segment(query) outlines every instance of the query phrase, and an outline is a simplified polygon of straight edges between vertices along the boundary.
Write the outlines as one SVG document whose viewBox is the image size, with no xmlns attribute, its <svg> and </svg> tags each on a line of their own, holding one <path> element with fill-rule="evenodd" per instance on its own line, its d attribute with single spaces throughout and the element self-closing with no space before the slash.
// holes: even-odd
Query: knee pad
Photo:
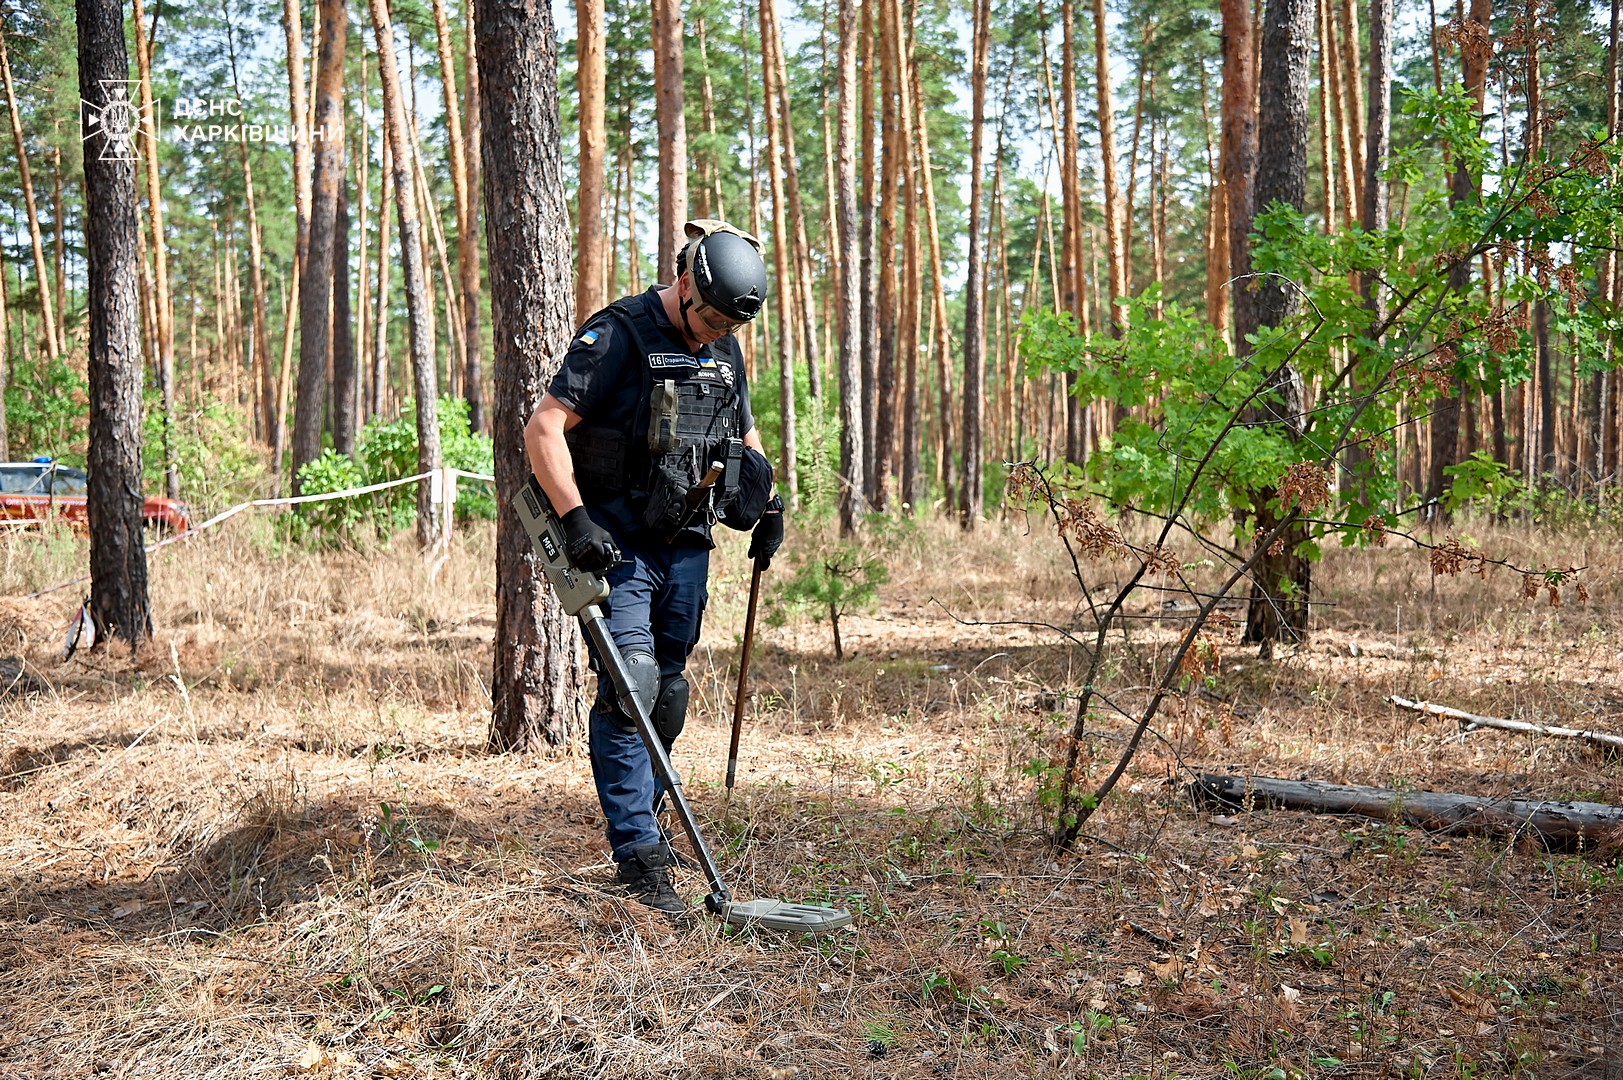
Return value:
<svg viewBox="0 0 1623 1080">
<path fill-rule="evenodd" d="M 690 686 L 684 675 L 678 674 L 665 682 L 661 689 L 653 715 L 654 726 L 664 742 L 669 746 L 684 729 L 690 694 Z"/>
<path fill-rule="evenodd" d="M 635 651 L 624 654 L 623 658 L 629 682 L 629 688 L 646 713 L 653 714 L 659 687 L 658 663 L 652 654 L 644 651 Z M 615 715 L 619 727 L 626 731 L 633 731 L 637 728 L 628 702 L 616 701 Z"/>
</svg>

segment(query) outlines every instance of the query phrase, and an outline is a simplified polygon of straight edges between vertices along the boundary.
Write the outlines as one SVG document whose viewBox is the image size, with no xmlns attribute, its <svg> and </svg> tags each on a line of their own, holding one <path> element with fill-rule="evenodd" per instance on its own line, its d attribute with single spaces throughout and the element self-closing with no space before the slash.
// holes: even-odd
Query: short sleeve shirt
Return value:
<svg viewBox="0 0 1623 1080">
<path fill-rule="evenodd" d="M 589 424 L 629 432 L 637 415 L 642 382 L 632 336 L 618 316 L 605 310 L 594 315 L 577 331 L 560 368 L 547 386 L 550 394 Z M 690 350 L 681 334 L 667 316 L 656 285 L 639 296 L 655 324 L 665 335 L 669 346 L 701 359 L 712 358 L 712 345 L 701 346 L 697 351 Z M 731 360 L 740 398 L 739 433 L 746 434 L 754 428 L 748 389 L 735 344 Z"/>
</svg>

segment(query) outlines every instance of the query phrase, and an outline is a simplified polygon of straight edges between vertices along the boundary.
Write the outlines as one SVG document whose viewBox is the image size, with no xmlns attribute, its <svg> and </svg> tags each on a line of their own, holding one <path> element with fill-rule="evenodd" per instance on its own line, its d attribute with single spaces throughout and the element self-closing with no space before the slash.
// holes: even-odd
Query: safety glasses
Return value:
<svg viewBox="0 0 1623 1080">
<path fill-rule="evenodd" d="M 747 320 L 737 320 L 731 319 L 701 300 L 693 309 L 700 322 L 713 332 L 720 334 L 731 333 L 744 325 Z"/>
</svg>

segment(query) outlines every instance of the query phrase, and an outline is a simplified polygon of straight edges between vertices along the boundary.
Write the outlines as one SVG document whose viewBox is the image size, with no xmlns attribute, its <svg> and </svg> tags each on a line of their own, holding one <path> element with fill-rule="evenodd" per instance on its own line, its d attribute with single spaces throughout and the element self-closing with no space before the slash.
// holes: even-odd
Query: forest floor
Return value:
<svg viewBox="0 0 1623 1080">
<path fill-rule="evenodd" d="M 1132 767 L 1071 852 L 1056 851 L 1036 790 L 1070 722 L 1084 657 L 1052 631 L 997 620 L 1079 625 L 1078 590 L 1053 535 L 1014 519 L 963 536 L 943 522 L 891 533 L 878 607 L 842 620 L 846 659 L 835 662 L 826 620 L 801 615 L 759 633 L 738 786 L 728 799 L 721 785 L 748 578 L 739 539 L 716 552 L 706 635 L 691 661 L 698 695 L 675 759 L 734 892 L 850 905 L 854 926 L 821 939 L 727 930 L 698 912 L 668 923 L 615 894 L 587 762 L 581 754 L 492 755 L 484 749 L 493 611 L 491 527 L 468 529 L 433 583 L 404 538 L 391 548 L 317 552 L 275 545 L 266 523 L 237 523 L 152 558 L 155 640 L 134 666 L 115 655 L 56 660 L 77 591 L 0 604 L 0 965 L 0 1077 L 970 1077 L 1623 1076 L 1623 866 L 1618 847 L 1555 854 L 1522 839 L 1430 834 L 1385 820 L 1195 809 L 1184 790 L 1191 770 L 1549 799 L 1623 800 L 1623 765 L 1583 742 L 1477 730 L 1397 711 L 1382 702 L 1394 693 L 1490 714 L 1623 729 L 1623 548 L 1615 534 L 1466 527 L 1488 549 L 1528 562 L 1587 564 L 1589 603 L 1526 600 L 1514 574 L 1432 579 L 1424 552 L 1331 550 L 1317 570 L 1313 639 L 1266 662 L 1228 638 L 1203 687 L 1169 702 Z M 1105 674 L 1116 705 L 1139 705 L 1176 628 L 1159 597 L 1128 605 L 1145 617 L 1112 637 Z M 83 566 L 79 540 L 0 539 L 0 595 L 17 597 Z M 1096 720 L 1091 775 L 1108 772 L 1129 724 Z M 1090 585 L 1123 577 L 1125 563 L 1084 563 Z M 684 870 L 678 884 L 696 906 L 704 883 Z"/>
</svg>

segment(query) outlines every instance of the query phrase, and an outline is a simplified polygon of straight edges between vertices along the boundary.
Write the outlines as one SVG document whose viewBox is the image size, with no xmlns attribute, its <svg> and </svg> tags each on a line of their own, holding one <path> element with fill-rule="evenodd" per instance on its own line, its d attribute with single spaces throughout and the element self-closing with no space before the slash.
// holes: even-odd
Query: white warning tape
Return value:
<svg viewBox="0 0 1623 1080">
<path fill-rule="evenodd" d="M 243 511 L 253 508 L 298 505 L 358 496 L 434 478 L 437 473 L 448 474 L 479 481 L 494 482 L 494 476 L 450 467 L 360 487 L 306 495 L 252 500 L 234 506 L 184 531 L 158 540 L 144 547 L 147 555 L 169 545 L 192 537 L 227 520 Z M 26 598 L 35 598 L 78 585 L 91 579 L 88 574 L 66 582 L 27 594 Z"/>
</svg>

